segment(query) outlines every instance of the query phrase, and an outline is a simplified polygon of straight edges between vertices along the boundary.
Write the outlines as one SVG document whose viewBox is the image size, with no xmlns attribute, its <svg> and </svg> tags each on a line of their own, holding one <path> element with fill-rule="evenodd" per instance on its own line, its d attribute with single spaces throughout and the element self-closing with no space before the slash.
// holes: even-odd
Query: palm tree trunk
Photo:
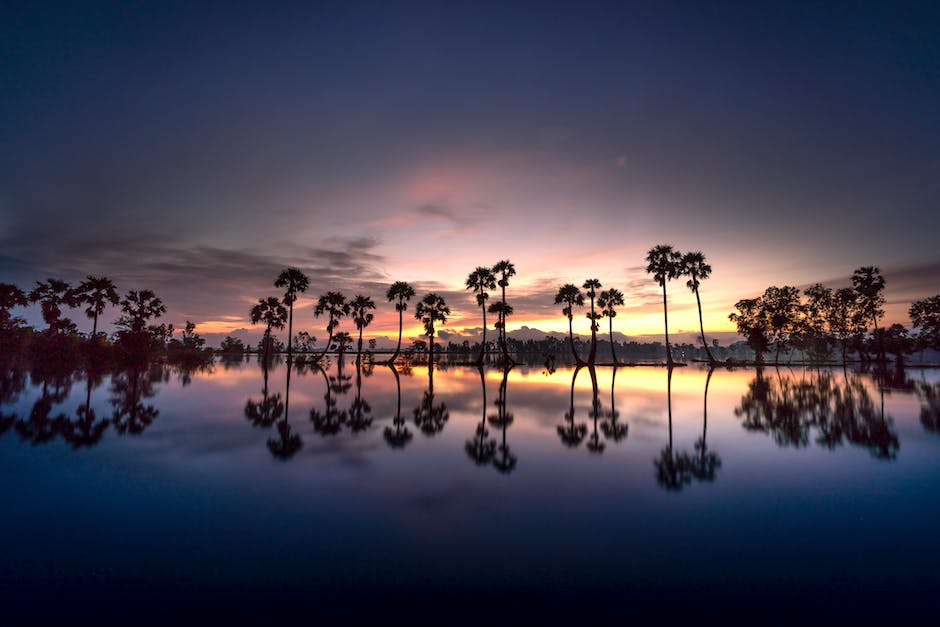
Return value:
<svg viewBox="0 0 940 627">
<path fill-rule="evenodd" d="M 579 356 L 575 350 L 573 340 L 573 316 L 569 314 L 569 337 L 572 353 L 575 359 L 577 364 L 583 363 Z"/>
<path fill-rule="evenodd" d="M 434 340 L 434 336 L 433 331 L 429 335 L 429 342 L 428 363 L 429 371 L 433 369 Z"/>
<path fill-rule="evenodd" d="M 363 329 L 361 326 L 359 329 L 359 333 L 357 351 L 357 356 L 356 363 L 358 367 L 361 362 L 362 342 Z"/>
<path fill-rule="evenodd" d="M 702 310 L 699 292 L 696 286 L 695 292 L 698 308 L 698 312 L 700 323 L 700 330 L 704 348 L 705 348 L 708 358 L 710 364 L 715 363 L 715 360 L 709 349 L 704 333 Z M 695 281 L 695 277 L 693 275 L 693 281 Z"/>
<path fill-rule="evenodd" d="M 672 367 L 668 368 L 667 381 L 667 407 L 669 431 L 669 450 L 671 454 L 673 446 L 672 416 L 671 401 L 671 380 L 673 372 Z"/>
<path fill-rule="evenodd" d="M 333 334 L 332 329 L 333 327 L 331 319 L 331 324 L 329 325 L 330 329 L 328 333 L 328 340 L 324 349 L 318 358 L 318 360 L 322 360 L 326 355 L 329 349 L 330 345 L 332 341 Z"/>
<path fill-rule="evenodd" d="M 481 345 L 480 352 L 477 362 L 481 367 L 484 362 L 486 347 L 486 335 L 487 331 L 486 312 L 485 302 L 481 307 L 482 311 L 483 319 L 483 333 Z"/>
<path fill-rule="evenodd" d="M 594 299 L 592 295 L 591 300 L 591 347 L 588 360 L 589 365 L 594 365 L 596 357 L 596 344 L 597 340 L 596 335 L 596 321 L 594 317 L 595 313 L 594 306 Z"/>
<path fill-rule="evenodd" d="M 611 350 L 613 362 L 615 366 L 619 364 L 615 351 L 614 340 L 612 334 L 612 327 L 613 315 L 609 319 L 609 333 L 611 346 Z"/>
<path fill-rule="evenodd" d="M 91 338 L 93 342 L 95 338 L 97 333 L 97 325 L 98 315 L 96 311 L 94 318 L 93 319 L 93 329 Z"/>
<path fill-rule="evenodd" d="M 665 280 L 662 284 L 663 290 L 664 317 L 665 323 L 665 337 L 667 353 L 667 365 L 672 366 L 673 361 L 669 339 L 668 328 L 668 312 L 666 290 Z"/>
<path fill-rule="evenodd" d="M 288 361 L 291 362 L 292 350 L 293 337 L 292 334 L 292 324 L 293 302 L 292 298 L 289 310 L 289 326 L 288 349 Z"/>
<path fill-rule="evenodd" d="M 398 338 L 398 342 L 394 353 L 387 363 L 389 364 L 393 364 L 399 355 L 400 351 L 402 337 L 403 321 L 403 311 L 400 307 L 401 303 L 399 303 L 399 313 L 400 321 Z"/>
</svg>

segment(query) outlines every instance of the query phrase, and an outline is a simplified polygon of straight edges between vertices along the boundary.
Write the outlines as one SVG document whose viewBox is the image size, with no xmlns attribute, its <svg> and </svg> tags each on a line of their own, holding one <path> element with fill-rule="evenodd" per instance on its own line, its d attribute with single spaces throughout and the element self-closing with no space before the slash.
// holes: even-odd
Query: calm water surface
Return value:
<svg viewBox="0 0 940 627">
<path fill-rule="evenodd" d="M 291 370 L 282 362 L 264 372 L 255 361 L 222 364 L 188 375 L 154 366 L 88 381 L 82 375 L 65 381 L 7 378 L 0 408 L 0 486 L 2 490 L 0 596 L 10 617 L 89 614 L 105 618 L 200 612 L 213 616 L 408 614 L 449 609 L 441 618 L 506 616 L 506 612 L 583 616 L 618 611 L 624 617 L 706 615 L 719 620 L 912 615 L 931 606 L 940 580 L 940 418 L 940 372 L 916 370 L 883 378 L 843 370 L 729 370 L 634 368 L 559 369 L 551 374 L 536 366 L 518 366 L 509 371 L 458 366 L 393 369 L 381 366 L 359 372 L 350 359 L 340 368 Z"/>
</svg>

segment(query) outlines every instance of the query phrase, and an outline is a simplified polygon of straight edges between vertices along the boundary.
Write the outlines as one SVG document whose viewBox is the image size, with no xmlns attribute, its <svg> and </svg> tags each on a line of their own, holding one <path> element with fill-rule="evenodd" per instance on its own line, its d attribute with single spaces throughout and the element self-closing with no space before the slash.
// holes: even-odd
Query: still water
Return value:
<svg viewBox="0 0 940 627">
<path fill-rule="evenodd" d="M 0 407 L 0 539 L 0 593 L 7 616 L 151 617 L 195 612 L 217 617 L 407 615 L 447 609 L 440 621 L 518 615 L 708 616 L 720 620 L 844 617 L 911 616 L 932 605 L 940 579 L 940 372 L 912 370 L 878 378 L 849 370 L 741 369 L 588 368 L 547 371 L 540 366 L 517 366 L 509 371 L 458 366 L 361 369 L 348 359 L 325 370 L 274 365 L 265 372 L 254 359 L 186 373 L 155 366 L 111 374 L 89 382 L 81 373 L 59 381 L 8 375 Z"/>
</svg>

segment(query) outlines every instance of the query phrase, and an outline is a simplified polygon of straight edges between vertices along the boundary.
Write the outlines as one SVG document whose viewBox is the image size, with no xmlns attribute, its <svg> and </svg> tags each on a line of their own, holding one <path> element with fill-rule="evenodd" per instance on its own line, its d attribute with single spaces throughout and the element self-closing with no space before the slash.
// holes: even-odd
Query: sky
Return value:
<svg viewBox="0 0 940 627">
<path fill-rule="evenodd" d="M 518 269 L 508 291 L 516 312 L 509 329 L 567 330 L 553 296 L 559 284 L 594 278 L 628 296 L 614 328 L 628 336 L 653 338 L 662 333 L 661 292 L 644 270 L 645 251 L 659 242 L 704 253 L 714 272 L 702 287 L 704 327 L 716 337 L 731 337 L 728 314 L 737 300 L 757 295 L 770 285 L 846 284 L 856 266 L 878 265 L 888 277 L 888 321 L 905 322 L 908 302 L 940 292 L 940 176 L 940 10 L 930 3 L 573 3 L 479 2 L 438 3 L 69 3 L 4 2 L 0 16 L 0 280 L 26 287 L 51 275 L 75 281 L 90 273 L 112 276 L 122 290 L 151 288 L 167 303 L 169 323 L 192 320 L 206 336 L 251 335 L 247 312 L 259 297 L 278 294 L 272 281 L 288 265 L 310 274 L 311 290 L 298 302 L 294 327 L 325 335 L 310 306 L 327 289 L 370 295 L 380 304 L 372 335 L 395 336 L 398 316 L 382 297 L 392 280 L 411 281 L 419 292 L 440 291 L 454 311 L 444 330 L 454 337 L 474 337 L 482 321 L 464 282 L 473 268 L 509 258 Z M 678 281 L 669 284 L 671 333 L 693 332 L 698 325 L 694 296 Z M 580 317 L 575 329 L 587 334 L 590 322 Z M 405 335 L 420 332 L 412 319 Z"/>
</svg>

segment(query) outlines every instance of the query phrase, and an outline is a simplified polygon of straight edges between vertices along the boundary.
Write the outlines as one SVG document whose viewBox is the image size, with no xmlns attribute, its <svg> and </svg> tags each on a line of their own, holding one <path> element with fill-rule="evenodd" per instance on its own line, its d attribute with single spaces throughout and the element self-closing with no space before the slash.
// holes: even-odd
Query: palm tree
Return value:
<svg viewBox="0 0 940 627">
<path fill-rule="evenodd" d="M 667 365 L 672 366 L 674 362 L 672 357 L 668 331 L 668 313 L 666 291 L 666 283 L 670 280 L 681 276 L 681 264 L 682 256 L 669 245 L 658 245 L 648 251 L 646 258 L 648 264 L 646 270 L 647 274 L 653 274 L 654 280 L 662 287 L 665 325 L 665 336 L 667 352 Z"/>
<path fill-rule="evenodd" d="M 359 332 L 356 363 L 358 367 L 360 363 L 362 348 L 362 343 L 363 329 L 373 321 L 374 317 L 370 310 L 374 310 L 376 306 L 374 302 L 371 298 L 361 295 L 357 295 L 349 302 L 353 320 Z"/>
<path fill-rule="evenodd" d="M 590 299 L 590 311 L 586 316 L 591 322 L 591 346 L 588 360 L 588 364 L 593 365 L 596 359 L 597 331 L 599 327 L 598 322 L 601 316 L 595 312 L 594 304 L 596 295 L 596 289 L 601 287 L 601 284 L 597 278 L 586 280 L 582 287 L 586 290 L 586 294 Z"/>
<path fill-rule="evenodd" d="M 75 332 L 74 324 L 70 319 L 61 317 L 61 306 L 74 307 L 77 303 L 72 289 L 68 282 L 57 279 L 51 278 L 44 282 L 37 282 L 35 287 L 28 296 L 29 300 L 34 303 L 40 302 L 43 319 L 47 324 L 49 333 Z"/>
<path fill-rule="evenodd" d="M 75 292 L 78 302 L 87 306 L 85 312 L 88 317 L 93 319 L 93 328 L 91 336 L 93 341 L 97 334 L 97 324 L 99 315 L 103 313 L 108 303 L 114 306 L 118 305 L 120 300 L 113 281 L 105 277 L 99 277 L 88 275 L 86 280 L 81 282 Z"/>
<path fill-rule="evenodd" d="M 341 318 L 350 313 L 350 307 L 343 293 L 331 291 L 319 297 L 318 302 L 314 310 L 314 315 L 318 318 L 326 312 L 328 316 L 327 330 L 329 336 L 323 351 L 318 357 L 318 359 L 323 359 L 331 346 L 334 331 L 338 325 Z"/>
<path fill-rule="evenodd" d="M 250 313 L 250 318 L 251 324 L 265 323 L 265 330 L 263 339 L 264 347 L 264 362 L 266 367 L 268 360 L 268 353 L 271 342 L 271 329 L 283 329 L 288 319 L 288 314 L 287 310 L 278 298 L 273 297 L 259 299 L 258 303 L 251 308 Z"/>
<path fill-rule="evenodd" d="M 417 304 L 415 312 L 415 318 L 421 321 L 424 326 L 425 332 L 429 339 L 429 349 L 428 358 L 429 368 L 433 368 L 434 339 L 436 322 L 444 323 L 451 312 L 443 298 L 434 293 L 429 293 Z"/>
<path fill-rule="evenodd" d="M 506 318 L 512 313 L 512 309 L 506 304 L 506 288 L 509 283 L 509 279 L 516 274 L 515 266 L 508 260 L 502 260 L 493 266 L 492 272 L 500 276 L 498 283 L 501 289 L 501 300 L 502 306 L 499 311 L 500 319 L 500 341 L 502 348 L 504 359 L 506 363 L 515 363 L 509 355 L 506 333 Z"/>
<path fill-rule="evenodd" d="M 10 309 L 17 307 L 24 307 L 28 305 L 29 301 L 26 294 L 16 286 L 12 284 L 0 283 L 0 331 L 6 330 L 8 325 L 15 326 L 20 319 L 13 317 L 10 313 Z"/>
<path fill-rule="evenodd" d="M 573 307 L 576 305 L 580 307 L 584 305 L 584 296 L 576 285 L 568 283 L 561 286 L 556 294 L 554 301 L 557 305 L 563 303 L 567 305 L 562 309 L 562 313 L 569 319 L 569 337 L 572 353 L 578 365 L 583 363 L 574 347 L 573 334 Z"/>
<path fill-rule="evenodd" d="M 695 295 L 698 308 L 698 312 L 700 323 L 701 338 L 710 364 L 714 364 L 715 360 L 710 350 L 704 334 L 704 330 L 701 304 L 699 290 L 701 281 L 709 279 L 712 269 L 710 265 L 706 263 L 703 252 L 690 252 L 682 256 L 681 265 L 681 273 L 690 277 L 686 284 Z"/>
<path fill-rule="evenodd" d="M 611 288 L 600 293 L 598 300 L 598 306 L 601 310 L 601 314 L 609 319 L 609 332 L 612 357 L 614 366 L 619 365 L 615 350 L 615 344 L 612 333 L 612 325 L 613 319 L 617 314 L 616 307 L 625 305 L 624 294 L 615 288 Z"/>
<path fill-rule="evenodd" d="M 477 362 L 480 366 L 483 364 L 486 351 L 486 332 L 487 328 L 486 317 L 486 302 L 489 297 L 487 290 L 496 289 L 496 278 L 491 269 L 484 267 L 478 267 L 466 278 L 466 289 L 473 290 L 476 296 L 477 305 L 481 307 L 483 315 L 483 330 L 480 353 Z"/>
<path fill-rule="evenodd" d="M 407 302 L 415 295 L 415 291 L 407 282 L 397 281 L 389 287 L 386 293 L 388 301 L 397 301 L 395 306 L 399 314 L 399 327 L 398 342 L 394 353 L 387 363 L 392 365 L 399 355 L 401 345 L 403 326 L 403 313 L 407 308 Z"/>
<path fill-rule="evenodd" d="M 309 278 L 300 270 L 292 267 L 283 270 L 275 281 L 274 285 L 278 288 L 285 288 L 285 293 L 283 299 L 283 304 L 289 307 L 288 328 L 288 359 L 291 359 L 293 342 L 292 327 L 293 306 L 298 294 L 305 292 L 309 285 Z"/>
</svg>

